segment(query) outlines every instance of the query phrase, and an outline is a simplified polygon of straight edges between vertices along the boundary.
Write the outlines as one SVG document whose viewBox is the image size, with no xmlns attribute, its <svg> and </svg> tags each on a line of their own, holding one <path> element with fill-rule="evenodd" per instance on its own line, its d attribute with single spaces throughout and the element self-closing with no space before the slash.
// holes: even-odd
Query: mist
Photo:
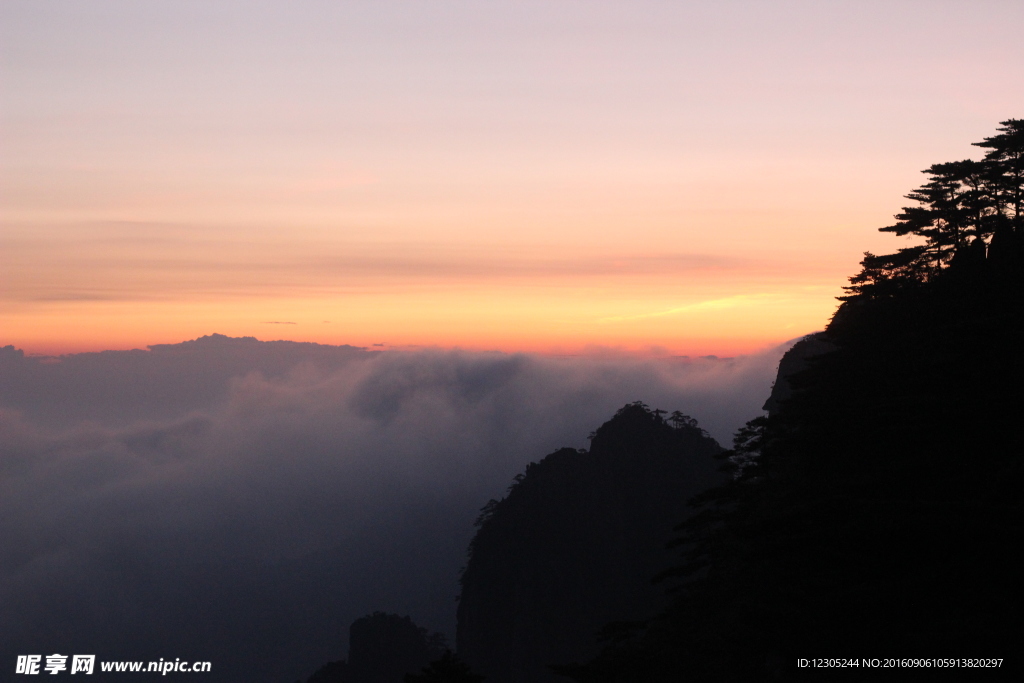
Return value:
<svg viewBox="0 0 1024 683">
<path fill-rule="evenodd" d="M 409 615 L 420 625 L 452 635 L 459 575 L 478 510 L 491 498 L 500 498 L 516 473 L 559 447 L 587 447 L 587 436 L 625 403 L 635 401 L 691 415 L 725 446 L 738 426 L 760 413 L 785 346 L 734 359 L 637 358 L 611 355 L 569 358 L 440 350 L 383 351 L 213 336 L 190 342 L 125 351 L 33 359 L 10 347 L 0 350 L 0 645 L 8 663 L 18 654 L 96 654 L 99 659 L 209 659 L 215 681 L 292 681 L 345 654 L 348 624 L 375 609 Z"/>
</svg>

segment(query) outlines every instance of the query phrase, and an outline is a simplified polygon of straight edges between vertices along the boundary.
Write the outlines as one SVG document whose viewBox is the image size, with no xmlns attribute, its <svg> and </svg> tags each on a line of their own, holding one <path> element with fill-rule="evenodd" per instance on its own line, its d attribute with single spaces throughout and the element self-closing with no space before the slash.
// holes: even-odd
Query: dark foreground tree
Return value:
<svg viewBox="0 0 1024 683">
<path fill-rule="evenodd" d="M 981 263 L 987 258 L 1000 265 L 1006 262 L 1013 269 L 1019 269 L 1024 238 L 1024 119 L 1011 119 L 1001 123 L 1000 134 L 974 144 L 990 150 L 981 161 L 969 160 L 936 164 L 923 171 L 930 177 L 929 182 L 906 196 L 917 204 L 902 209 L 895 224 L 879 229 L 901 236 L 917 238 L 918 244 L 887 255 L 866 254 L 861 272 L 852 278 L 846 300 L 895 296 L 932 280 L 948 267 L 964 262 Z"/>
</svg>

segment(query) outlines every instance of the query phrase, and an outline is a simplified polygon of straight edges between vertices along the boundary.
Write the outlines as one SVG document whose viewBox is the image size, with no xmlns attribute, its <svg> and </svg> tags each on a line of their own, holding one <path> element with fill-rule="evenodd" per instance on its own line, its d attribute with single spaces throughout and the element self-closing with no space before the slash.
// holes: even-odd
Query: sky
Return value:
<svg viewBox="0 0 1024 683">
<path fill-rule="evenodd" d="M 532 2 L 322 2 L 186 1 L 166 3 L 4 0 L 0 12 L 0 341 L 35 355 L 137 348 L 213 334 L 389 348 L 430 347 L 573 354 L 605 349 L 672 355 L 747 354 L 824 327 L 864 251 L 882 252 L 900 247 L 899 239 L 879 234 L 932 163 L 979 155 L 970 144 L 994 133 L 999 120 L 1024 116 L 1024 42 L 1018 40 L 1024 6 L 1016 2 Z"/>
</svg>

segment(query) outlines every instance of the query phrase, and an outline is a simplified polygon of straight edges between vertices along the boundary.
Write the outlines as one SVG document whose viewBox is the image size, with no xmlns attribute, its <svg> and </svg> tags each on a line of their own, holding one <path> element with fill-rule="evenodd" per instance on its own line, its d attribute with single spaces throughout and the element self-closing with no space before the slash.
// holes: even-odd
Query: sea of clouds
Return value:
<svg viewBox="0 0 1024 683">
<path fill-rule="evenodd" d="M 4 667 L 13 667 L 16 654 L 95 654 L 102 660 L 209 659 L 219 681 L 292 681 L 345 654 L 348 624 L 375 609 L 409 615 L 420 625 L 453 635 L 458 578 L 479 508 L 504 492 L 515 473 L 561 446 L 587 447 L 586 437 L 628 401 L 691 414 L 725 446 L 740 424 L 760 413 L 785 346 L 735 359 L 642 358 L 607 355 L 568 358 L 436 350 L 374 352 L 356 348 L 230 338 L 217 336 L 147 350 L 78 354 L 57 359 L 27 357 L 11 347 L 0 349 L 0 653 Z"/>
</svg>

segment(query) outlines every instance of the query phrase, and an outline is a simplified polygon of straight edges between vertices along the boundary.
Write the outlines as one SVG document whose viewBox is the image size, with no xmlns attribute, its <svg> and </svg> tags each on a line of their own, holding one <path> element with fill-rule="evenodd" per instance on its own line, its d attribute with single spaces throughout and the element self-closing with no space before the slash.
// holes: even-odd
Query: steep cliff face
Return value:
<svg viewBox="0 0 1024 683">
<path fill-rule="evenodd" d="M 772 386 L 771 394 L 763 406 L 763 410 L 773 413 L 780 410 L 782 403 L 792 396 L 791 377 L 807 368 L 812 359 L 835 349 L 835 345 L 821 331 L 804 337 L 790 348 L 783 356 L 780 362 L 776 379 Z"/>
<path fill-rule="evenodd" d="M 675 413 L 669 421 L 639 403 L 625 407 L 595 433 L 589 453 L 564 448 L 531 465 L 516 480 L 505 499 L 489 503 L 482 514 L 463 578 L 458 614 L 457 646 L 460 656 L 494 683 L 553 680 L 546 665 L 581 660 L 597 653 L 596 632 L 611 621 L 646 618 L 664 602 L 664 588 L 651 584 L 651 578 L 667 567 L 673 555 L 664 548 L 674 526 L 688 515 L 687 498 L 725 479 L 714 456 L 723 449 L 686 417 Z"/>
</svg>

